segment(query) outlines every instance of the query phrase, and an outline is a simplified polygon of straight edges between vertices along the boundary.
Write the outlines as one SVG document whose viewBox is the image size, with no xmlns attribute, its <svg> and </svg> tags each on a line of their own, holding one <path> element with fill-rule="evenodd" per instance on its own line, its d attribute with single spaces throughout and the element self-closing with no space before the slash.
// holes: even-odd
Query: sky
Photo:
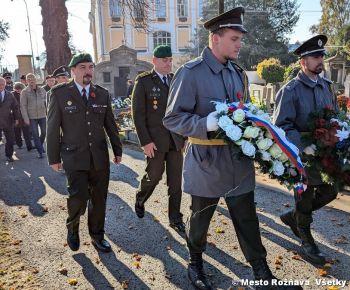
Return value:
<svg viewBox="0 0 350 290">
<path fill-rule="evenodd" d="M 1 0 L 0 19 L 10 23 L 9 38 L 5 43 L 1 45 L 4 50 L 1 65 L 17 65 L 17 60 L 16 55 L 25 54 L 31 54 L 30 42 L 29 38 L 27 17 L 25 3 L 27 3 L 32 36 L 33 52 L 35 57 L 41 54 L 46 49 L 42 37 L 42 26 L 41 9 L 39 5 L 39 0 Z M 69 15 L 68 24 L 69 30 L 73 38 L 73 43 L 76 48 L 93 54 L 92 37 L 89 31 L 89 21 L 88 14 L 90 10 L 90 4 L 91 0 L 68 0 L 66 3 Z M 317 24 L 321 16 L 320 0 L 298 0 L 300 7 L 300 18 L 292 34 L 287 36 L 290 38 L 290 43 L 294 43 L 297 41 L 304 41 L 312 36 L 308 29 L 312 24 Z"/>
</svg>

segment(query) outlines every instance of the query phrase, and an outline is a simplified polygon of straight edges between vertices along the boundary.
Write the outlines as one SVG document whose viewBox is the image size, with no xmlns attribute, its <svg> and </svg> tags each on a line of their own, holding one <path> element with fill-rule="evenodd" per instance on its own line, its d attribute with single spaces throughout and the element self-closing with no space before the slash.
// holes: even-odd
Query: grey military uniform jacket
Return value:
<svg viewBox="0 0 350 290">
<path fill-rule="evenodd" d="M 301 132 L 309 132 L 308 120 L 310 112 L 316 112 L 327 106 L 337 109 L 335 97 L 330 88 L 331 81 L 319 76 L 317 82 L 313 82 L 304 72 L 299 71 L 298 75 L 279 90 L 276 97 L 276 101 L 273 116 L 273 123 L 285 130 L 288 138 L 299 148 L 301 153 L 304 149 L 306 145 L 302 143 Z M 320 175 L 314 170 L 306 168 L 306 172 L 308 177 L 308 185 L 314 185 L 320 184 L 322 183 Z"/>
<path fill-rule="evenodd" d="M 109 168 L 109 162 L 108 149 L 106 135 L 108 135 L 114 155 L 117 156 L 122 156 L 122 145 L 119 138 L 117 128 L 112 111 L 109 93 L 107 90 L 97 85 L 91 84 L 88 101 L 86 106 L 75 83 L 72 81 L 65 84 L 59 84 L 50 90 L 51 94 L 48 112 L 47 131 L 47 152 L 49 164 L 56 164 L 63 161 L 63 165 L 66 170 L 90 170 L 92 162 L 96 170 L 103 170 Z"/>
<path fill-rule="evenodd" d="M 206 126 L 207 115 L 216 110 L 212 101 L 237 101 L 237 93 L 243 94 L 244 89 L 243 82 L 243 70 L 231 62 L 226 65 L 221 64 L 207 47 L 203 51 L 200 57 L 187 63 L 178 69 L 171 84 L 166 114 L 163 120 L 165 127 L 183 136 L 204 139 L 209 139 Z M 198 145 L 190 144 L 186 146 L 183 173 L 183 191 L 192 195 L 207 197 L 218 197 L 235 196 L 246 193 L 255 189 L 255 173 L 252 160 L 244 158 L 239 160 L 234 158 L 229 147 L 225 145 L 219 146 Z"/>
</svg>

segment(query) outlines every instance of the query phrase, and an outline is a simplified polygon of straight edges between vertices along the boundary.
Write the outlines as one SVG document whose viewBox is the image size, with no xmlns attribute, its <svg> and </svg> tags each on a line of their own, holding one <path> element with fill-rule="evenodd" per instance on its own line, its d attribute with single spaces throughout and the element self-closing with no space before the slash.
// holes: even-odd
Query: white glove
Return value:
<svg viewBox="0 0 350 290">
<path fill-rule="evenodd" d="M 218 121 L 217 116 L 218 112 L 216 111 L 212 112 L 207 116 L 206 124 L 207 126 L 207 131 L 210 132 L 210 131 L 214 131 L 218 130 Z"/>
</svg>

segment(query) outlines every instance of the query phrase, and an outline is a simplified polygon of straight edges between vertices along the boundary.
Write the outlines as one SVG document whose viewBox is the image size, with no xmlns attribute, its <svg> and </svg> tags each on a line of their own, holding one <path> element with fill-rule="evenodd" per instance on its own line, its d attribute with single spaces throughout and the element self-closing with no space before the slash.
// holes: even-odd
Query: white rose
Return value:
<svg viewBox="0 0 350 290">
<path fill-rule="evenodd" d="M 260 150 L 262 151 L 258 151 L 260 152 L 262 156 L 261 155 L 262 160 L 266 161 L 270 161 L 271 160 L 271 156 L 270 153 L 266 152 L 268 151 Z"/>
<path fill-rule="evenodd" d="M 270 147 L 269 152 L 274 159 L 275 159 L 279 158 L 282 154 L 283 153 L 282 151 L 276 143 L 274 144 Z"/>
<path fill-rule="evenodd" d="M 306 155 L 310 155 L 315 156 L 316 145 L 314 144 L 311 145 L 306 147 L 303 151 Z"/>
<path fill-rule="evenodd" d="M 264 111 L 260 110 L 259 109 L 256 113 L 256 115 L 258 115 L 259 116 L 264 114 Z"/>
<path fill-rule="evenodd" d="M 259 128 L 251 126 L 248 126 L 245 130 L 243 136 L 246 138 L 257 138 L 259 134 L 260 130 Z"/>
<path fill-rule="evenodd" d="M 270 132 L 270 131 L 267 130 L 265 133 L 265 137 L 269 139 L 273 140 L 273 136 L 272 135 Z"/>
<path fill-rule="evenodd" d="M 256 151 L 256 150 L 253 144 L 248 141 L 244 141 L 246 140 L 242 141 L 241 147 L 242 151 L 246 156 L 253 157 L 255 155 Z"/>
<path fill-rule="evenodd" d="M 246 107 L 252 111 L 256 110 L 255 104 L 254 106 L 252 103 L 248 103 L 247 102 Z"/>
<path fill-rule="evenodd" d="M 218 126 L 224 130 L 225 130 L 227 126 L 233 125 L 233 122 L 228 116 L 224 115 L 225 116 L 221 116 L 218 121 Z"/>
<path fill-rule="evenodd" d="M 223 103 L 217 102 L 215 106 L 215 110 L 219 113 L 224 112 L 226 113 L 228 111 L 228 107 L 227 104 Z"/>
<path fill-rule="evenodd" d="M 242 136 L 242 130 L 237 126 L 232 124 L 232 125 L 226 127 L 225 131 L 227 136 L 232 140 L 234 141 L 238 141 Z"/>
<path fill-rule="evenodd" d="M 260 150 L 267 150 L 272 146 L 273 142 L 272 140 L 268 138 L 265 138 L 257 142 L 257 145 Z"/>
<path fill-rule="evenodd" d="M 297 176 L 297 171 L 293 168 L 289 168 L 289 171 L 290 175 L 295 176 Z"/>
<path fill-rule="evenodd" d="M 235 122 L 240 123 L 245 119 L 245 112 L 241 109 L 236 109 L 238 110 L 234 111 L 232 118 Z"/>
<path fill-rule="evenodd" d="M 284 174 L 285 169 L 282 162 L 277 160 L 275 161 L 273 161 L 272 170 L 273 174 L 277 176 L 280 176 Z"/>
<path fill-rule="evenodd" d="M 289 159 L 286 154 L 282 153 L 282 155 L 277 159 L 279 160 L 283 163 L 289 160 Z"/>
</svg>

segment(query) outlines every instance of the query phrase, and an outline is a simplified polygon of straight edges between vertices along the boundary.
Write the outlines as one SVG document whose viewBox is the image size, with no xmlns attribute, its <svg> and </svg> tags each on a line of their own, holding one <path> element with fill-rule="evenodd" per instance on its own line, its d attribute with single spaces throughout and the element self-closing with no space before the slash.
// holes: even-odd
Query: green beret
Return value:
<svg viewBox="0 0 350 290">
<path fill-rule="evenodd" d="M 85 62 L 93 62 L 91 55 L 87 53 L 80 53 L 75 55 L 74 55 L 71 60 L 68 66 L 71 67 L 73 67 L 80 63 Z"/>
<path fill-rule="evenodd" d="M 170 47 L 165 45 L 158 45 L 153 51 L 153 56 L 159 58 L 172 57 L 172 52 Z"/>
</svg>

